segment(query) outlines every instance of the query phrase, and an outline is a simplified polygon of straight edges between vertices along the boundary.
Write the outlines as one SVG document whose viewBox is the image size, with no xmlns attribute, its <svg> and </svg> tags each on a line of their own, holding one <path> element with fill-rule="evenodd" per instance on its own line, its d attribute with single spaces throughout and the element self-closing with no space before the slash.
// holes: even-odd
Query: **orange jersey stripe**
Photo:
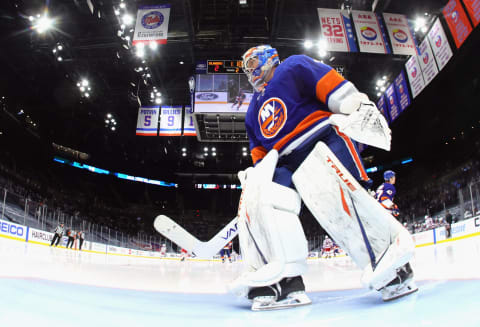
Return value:
<svg viewBox="0 0 480 327">
<path fill-rule="evenodd" d="M 251 150 L 251 154 L 253 163 L 254 164 L 259 160 L 263 159 L 266 155 L 267 154 L 267 150 L 262 146 L 257 146 Z"/>
<path fill-rule="evenodd" d="M 345 81 L 343 77 L 333 69 L 332 69 L 319 80 L 316 85 L 316 94 L 317 98 L 325 104 L 327 104 L 327 97 L 332 90 L 336 87 L 342 82 Z"/>
<path fill-rule="evenodd" d="M 350 152 L 359 172 L 362 179 L 366 181 L 370 179 L 369 178 L 366 172 L 355 148 L 352 141 L 351 140 L 348 136 L 343 133 L 340 132 L 337 126 L 333 125 L 332 125 L 335 129 L 337 133 L 345 142 Z"/>
<path fill-rule="evenodd" d="M 291 132 L 285 136 L 279 141 L 275 144 L 273 148 L 280 152 L 280 149 L 284 147 L 287 143 L 300 133 L 307 129 L 318 121 L 324 118 L 329 117 L 332 113 L 324 111 L 318 110 L 308 116 L 298 124 L 296 128 Z"/>
</svg>

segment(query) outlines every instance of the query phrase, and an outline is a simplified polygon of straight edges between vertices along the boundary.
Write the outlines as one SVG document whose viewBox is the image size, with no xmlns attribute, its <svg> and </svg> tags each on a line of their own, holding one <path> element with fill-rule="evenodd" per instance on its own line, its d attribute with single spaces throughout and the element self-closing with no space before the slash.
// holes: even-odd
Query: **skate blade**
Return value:
<svg viewBox="0 0 480 327">
<path fill-rule="evenodd" d="M 299 293 L 291 294 L 285 299 L 277 302 L 272 299 L 271 301 L 267 301 L 260 299 L 259 300 L 255 299 L 252 304 L 251 310 L 256 311 L 261 311 L 278 310 L 290 308 L 307 305 L 311 304 L 312 302 L 308 296 L 303 292 Z"/>
<path fill-rule="evenodd" d="M 417 286 L 416 288 L 412 289 L 409 291 L 395 296 L 390 298 L 384 299 L 382 298 L 384 302 L 387 302 L 395 300 L 403 297 L 413 293 L 419 290 Z"/>
</svg>

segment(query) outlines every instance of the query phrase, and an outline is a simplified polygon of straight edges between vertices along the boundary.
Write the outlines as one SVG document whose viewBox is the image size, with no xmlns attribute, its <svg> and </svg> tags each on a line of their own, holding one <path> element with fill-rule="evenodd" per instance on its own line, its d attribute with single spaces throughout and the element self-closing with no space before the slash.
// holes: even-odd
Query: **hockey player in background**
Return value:
<svg viewBox="0 0 480 327">
<path fill-rule="evenodd" d="M 246 98 L 246 96 L 245 91 L 241 88 L 240 87 L 239 91 L 238 95 L 237 95 L 233 104 L 231 108 L 234 108 L 236 104 L 237 106 L 237 111 L 239 110 L 243 103 Z"/>
<path fill-rule="evenodd" d="M 230 263 L 232 262 L 231 255 L 232 246 L 233 246 L 232 242 L 230 241 L 221 249 L 220 253 L 222 261 L 223 264 L 225 261 L 225 257 L 228 257 L 228 259 Z"/>
<path fill-rule="evenodd" d="M 268 310 L 308 304 L 312 302 L 306 294 L 302 276 L 307 268 L 308 247 L 304 232 L 298 217 L 302 201 L 321 225 L 363 270 L 362 282 L 368 287 L 380 291 L 384 300 L 390 300 L 417 291 L 409 263 L 414 247 L 410 234 L 374 199 L 361 186 L 370 184 L 355 141 L 390 150 L 391 133 L 385 120 L 373 102 L 330 67 L 305 55 L 291 56 L 281 63 L 276 49 L 266 44 L 249 49 L 243 56 L 243 69 L 255 90 L 247 112 L 245 122 L 254 166 L 238 173 L 243 189 L 239 205 L 238 227 L 241 252 L 246 271 L 231 284 L 231 291 L 252 300 L 252 310 Z"/>
<path fill-rule="evenodd" d="M 50 246 L 53 246 L 55 243 L 55 247 L 57 247 L 63 235 L 64 229 L 64 224 L 62 223 L 55 228 L 54 235 L 51 242 Z"/>
<path fill-rule="evenodd" d="M 162 243 L 160 250 L 160 255 L 163 257 L 167 256 L 166 255 L 167 250 L 166 245 L 165 243 Z"/>
<path fill-rule="evenodd" d="M 394 185 L 396 181 L 396 177 L 395 173 L 391 170 L 384 171 L 384 180 L 385 182 L 378 187 L 376 193 L 376 199 L 381 203 L 383 207 L 390 211 L 393 216 L 398 217 L 399 215 L 399 211 L 398 207 L 394 202 L 394 198 L 396 194 L 396 189 Z"/>
<path fill-rule="evenodd" d="M 333 243 L 331 239 L 330 239 L 327 234 L 323 242 L 322 251 L 322 256 L 324 256 L 325 254 L 325 258 L 331 258 L 331 256 L 333 248 Z"/>
</svg>

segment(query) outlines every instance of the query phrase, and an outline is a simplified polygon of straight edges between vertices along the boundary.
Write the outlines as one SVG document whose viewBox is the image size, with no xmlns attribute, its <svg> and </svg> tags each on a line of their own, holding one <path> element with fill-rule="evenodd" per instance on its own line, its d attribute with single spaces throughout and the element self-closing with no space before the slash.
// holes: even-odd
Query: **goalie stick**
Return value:
<svg viewBox="0 0 480 327">
<path fill-rule="evenodd" d="M 224 227 L 211 239 L 205 242 L 199 240 L 170 218 L 164 215 L 158 215 L 154 221 L 154 227 L 159 233 L 187 251 L 200 258 L 212 258 L 217 253 L 230 241 L 238 234 L 237 221 L 237 216 Z"/>
</svg>

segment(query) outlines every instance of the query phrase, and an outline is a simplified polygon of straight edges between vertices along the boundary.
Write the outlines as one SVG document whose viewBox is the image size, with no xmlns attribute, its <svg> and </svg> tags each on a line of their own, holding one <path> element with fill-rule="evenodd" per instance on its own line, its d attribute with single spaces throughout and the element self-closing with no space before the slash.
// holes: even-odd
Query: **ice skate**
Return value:
<svg viewBox="0 0 480 327">
<path fill-rule="evenodd" d="M 413 279 L 413 272 L 409 263 L 408 263 L 397 270 L 397 277 L 384 287 L 380 290 L 384 301 L 390 301 L 405 296 L 419 290 L 415 283 Z"/>
<path fill-rule="evenodd" d="M 269 286 L 254 288 L 251 289 L 248 294 L 248 299 L 252 300 L 252 304 L 251 308 L 253 311 L 274 310 L 306 305 L 311 304 L 311 301 L 305 292 L 305 287 L 301 276 L 296 276 L 298 277 L 284 278 L 278 283 Z"/>
</svg>

